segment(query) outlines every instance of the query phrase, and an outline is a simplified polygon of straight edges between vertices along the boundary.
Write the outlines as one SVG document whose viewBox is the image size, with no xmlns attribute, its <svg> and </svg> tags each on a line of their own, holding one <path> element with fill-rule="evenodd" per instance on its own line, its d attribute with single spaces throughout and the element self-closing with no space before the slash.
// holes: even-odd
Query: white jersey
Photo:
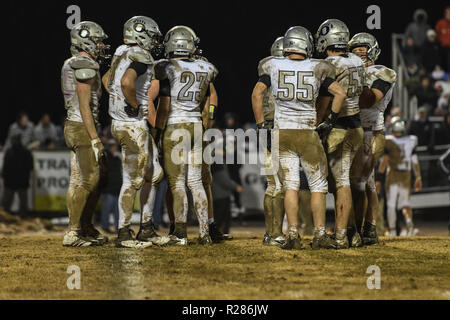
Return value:
<svg viewBox="0 0 450 320">
<path fill-rule="evenodd" d="M 374 131 L 383 130 L 384 128 L 384 113 L 392 97 L 393 91 L 395 84 L 397 75 L 395 71 L 384 66 L 380 65 L 373 65 L 366 68 L 367 80 L 367 85 L 370 89 L 376 80 L 382 80 L 391 84 L 391 86 L 384 96 L 380 101 L 370 108 L 366 109 L 361 109 L 361 120 L 363 128 L 370 128 Z"/>
<path fill-rule="evenodd" d="M 344 102 L 338 117 L 345 117 L 354 115 L 360 113 L 359 104 L 359 98 L 363 90 L 364 86 L 366 86 L 366 77 L 364 64 L 360 57 L 351 53 L 345 53 L 347 54 L 336 56 L 330 56 L 325 59 L 334 65 L 336 69 L 336 79 L 347 94 L 347 97 Z"/>
<path fill-rule="evenodd" d="M 186 123 L 201 122 L 202 105 L 210 84 L 214 80 L 218 73 L 214 65 L 204 60 L 185 59 L 170 59 L 168 60 L 161 60 L 156 63 L 155 68 L 155 73 L 156 79 L 160 80 L 160 83 L 167 80 L 170 85 L 170 109 L 167 124 Z"/>
<path fill-rule="evenodd" d="M 149 52 L 139 47 L 132 47 L 128 45 L 121 45 L 116 50 L 111 65 L 108 86 L 110 91 L 109 104 L 109 114 L 113 119 L 121 121 L 142 121 L 145 117 L 141 113 L 136 117 L 130 117 L 125 113 L 126 100 L 122 90 L 121 81 L 126 71 L 133 62 L 139 62 L 147 65 L 147 71 L 141 75 L 139 75 L 135 81 L 136 94 L 137 102 L 145 108 L 148 106 L 148 90 L 150 87 L 153 76 L 153 68 L 154 62 Z"/>
<path fill-rule="evenodd" d="M 401 171 L 410 171 L 412 167 L 412 156 L 416 147 L 418 143 L 418 138 L 413 135 L 407 135 L 400 137 L 396 137 L 392 135 L 388 135 L 386 138 L 386 144 L 385 146 L 386 152 L 389 156 L 389 168 L 394 170 Z"/>
<path fill-rule="evenodd" d="M 322 84 L 326 78 L 335 79 L 335 68 L 329 63 L 323 60 L 310 59 L 302 60 L 293 60 L 286 58 L 281 58 L 269 57 L 262 60 L 259 65 L 258 70 L 259 76 L 270 76 L 270 92 L 275 102 L 275 112 L 274 127 L 280 129 L 305 129 L 314 130 L 316 127 L 316 120 L 317 116 L 316 107 L 316 101 Z"/>
<path fill-rule="evenodd" d="M 101 96 L 101 82 L 98 63 L 90 57 L 84 56 L 73 56 L 65 61 L 62 68 L 61 77 L 61 85 L 65 103 L 65 107 L 67 111 L 67 120 L 77 122 L 83 122 L 79 107 L 79 102 L 77 92 L 77 81 L 75 75 L 75 70 L 78 69 L 76 65 L 82 65 L 83 68 L 90 67 L 88 68 L 98 71 L 91 91 L 90 107 L 95 124 L 98 125 L 99 103 Z"/>
</svg>

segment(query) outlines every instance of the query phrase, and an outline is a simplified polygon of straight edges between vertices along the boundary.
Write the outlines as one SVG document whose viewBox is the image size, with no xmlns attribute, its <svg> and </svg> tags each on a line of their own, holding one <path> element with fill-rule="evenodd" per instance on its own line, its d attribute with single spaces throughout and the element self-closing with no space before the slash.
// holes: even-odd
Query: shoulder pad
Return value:
<svg viewBox="0 0 450 320">
<path fill-rule="evenodd" d="M 207 58 L 203 56 L 196 56 L 196 59 L 199 60 L 207 62 L 209 62 Z"/>
<path fill-rule="evenodd" d="M 211 69 L 211 70 L 213 73 L 213 79 L 216 78 L 219 73 L 218 69 L 212 64 L 213 63 L 207 62 L 205 61 Z"/>
<path fill-rule="evenodd" d="M 258 65 L 258 76 L 260 76 L 266 73 L 267 71 L 266 69 L 267 63 L 274 57 L 270 56 L 261 60 Z"/>
<path fill-rule="evenodd" d="M 376 77 L 380 79 L 389 83 L 393 83 L 396 82 L 397 76 L 396 72 L 393 70 L 384 66 L 380 65 L 375 65 L 374 68 Z"/>
<path fill-rule="evenodd" d="M 74 73 L 77 80 L 81 81 L 85 81 L 93 78 L 96 77 L 97 73 L 97 71 L 93 69 L 76 69 Z"/>
<path fill-rule="evenodd" d="M 413 142 L 415 147 L 416 145 L 417 147 L 418 141 L 418 137 L 414 135 L 410 135 L 410 138 Z"/>
<path fill-rule="evenodd" d="M 83 56 L 77 56 L 72 58 L 69 62 L 70 67 L 75 70 L 80 69 L 88 69 L 99 70 L 99 65 L 96 61 L 89 57 Z"/>
<path fill-rule="evenodd" d="M 388 140 L 393 140 L 394 138 L 394 136 L 392 135 L 386 135 L 385 139 Z"/>
<path fill-rule="evenodd" d="M 129 49 L 128 57 L 134 62 L 138 62 L 146 64 L 150 64 L 154 61 L 150 53 L 147 51 L 139 47 L 133 47 Z"/>
<path fill-rule="evenodd" d="M 314 71 L 318 74 L 319 74 L 323 81 L 324 79 L 328 77 L 329 78 L 336 79 L 336 68 L 333 64 L 328 61 L 324 60 L 314 60 L 314 62 L 318 62 L 314 69 Z"/>
</svg>

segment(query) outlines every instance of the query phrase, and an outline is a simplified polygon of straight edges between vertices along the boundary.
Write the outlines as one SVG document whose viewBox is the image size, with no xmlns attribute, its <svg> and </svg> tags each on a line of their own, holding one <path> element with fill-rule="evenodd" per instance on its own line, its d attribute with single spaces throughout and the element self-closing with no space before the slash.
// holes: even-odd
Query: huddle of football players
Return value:
<svg viewBox="0 0 450 320">
<path fill-rule="evenodd" d="M 394 136 L 388 136 L 385 144 L 384 127 L 384 113 L 391 99 L 396 79 L 396 72 L 382 65 L 374 65 L 381 51 L 374 36 L 367 33 L 358 33 L 350 39 L 350 33 L 344 22 L 336 19 L 329 19 L 320 25 L 314 37 L 306 28 L 298 26 L 292 27 L 273 43 L 270 57 L 263 59 L 258 66 L 259 79 L 252 92 L 252 103 L 258 130 L 265 129 L 271 132 L 272 140 L 267 143 L 266 168 L 278 164 L 281 169 L 278 174 L 267 177 L 268 183 L 264 204 L 267 229 L 262 244 L 279 246 L 283 249 L 302 249 L 302 244 L 299 233 L 298 212 L 298 196 L 300 180 L 300 170 L 304 171 L 311 193 L 310 207 L 313 216 L 314 236 L 310 246 L 314 249 L 343 249 L 377 244 L 376 220 L 378 211 L 378 199 L 375 183 L 375 166 L 384 153 L 379 172 L 387 170 L 388 221 L 391 235 L 396 235 L 395 226 L 397 198 L 407 223 L 408 234 L 412 234 L 412 213 L 409 205 L 410 171 L 413 165 L 416 180 L 415 187 L 417 192 L 421 188 L 420 171 L 417 158 L 413 153 L 417 141 L 411 136 L 405 136 L 404 122 L 398 120 L 394 125 Z M 334 233 L 330 235 L 325 232 L 325 195 L 329 192 L 335 196 L 335 220 Z M 273 197 L 284 198 L 281 218 L 286 211 L 289 232 L 286 237 L 278 233 L 276 209 L 282 208 L 281 204 L 274 205 Z M 273 152 L 274 145 L 278 147 L 279 152 Z"/>
<path fill-rule="evenodd" d="M 119 228 L 115 246 L 120 247 L 145 247 L 153 245 L 187 245 L 187 232 L 186 228 L 188 205 L 186 189 L 192 194 L 194 210 L 198 218 L 200 229 L 199 243 L 204 245 L 223 241 L 223 236 L 214 224 L 209 167 L 201 161 L 203 154 L 203 123 L 209 123 L 210 111 L 217 106 L 217 94 L 212 84 L 218 72 L 213 65 L 200 56 L 199 39 L 190 27 L 177 26 L 169 30 L 163 38 L 156 21 L 148 17 L 136 16 L 125 22 L 123 30 L 123 44 L 117 48 L 112 59 L 110 68 L 101 79 L 99 72 L 99 63 L 108 58 L 104 50 L 108 48 L 102 41 L 108 37 L 97 23 L 87 21 L 81 22 L 71 30 L 71 50 L 73 56 L 64 63 L 62 74 L 62 85 L 67 113 L 67 120 L 65 124 L 65 138 L 72 153 L 70 186 L 67 196 L 67 202 L 70 224 L 63 241 L 64 246 L 84 246 L 101 245 L 108 241 L 92 224 L 92 218 L 102 182 L 105 176 L 105 157 L 102 144 L 97 134 L 98 110 L 102 82 L 109 95 L 109 114 L 112 119 L 111 133 L 121 146 L 122 152 L 123 181 L 119 198 Z M 168 207 L 172 222 L 169 237 L 161 237 L 156 233 L 152 218 L 157 186 L 165 173 L 167 177 L 169 186 L 168 198 L 170 203 Z M 141 215 L 140 228 L 136 236 L 130 227 L 136 194 L 140 190 Z M 184 141 L 186 148 L 179 152 L 179 162 L 172 157 L 178 142 L 173 139 L 173 132 L 188 132 L 192 140 Z M 159 146 L 164 166 L 159 163 Z M 160 59 L 162 53 L 166 59 Z M 158 99 L 158 108 L 154 106 Z"/>
<path fill-rule="evenodd" d="M 176 25 L 163 36 L 155 20 L 144 16 L 134 16 L 124 24 L 122 45 L 117 48 L 112 58 L 110 69 L 100 78 L 100 63 L 107 58 L 105 41 L 108 37 L 98 24 L 86 21 L 78 23 L 71 31 L 71 58 L 65 61 L 62 71 L 62 86 L 67 114 L 64 132 L 67 145 L 71 151 L 71 173 L 67 201 L 69 216 L 69 228 L 63 239 L 63 246 L 99 246 L 109 241 L 92 225 L 92 217 L 106 173 L 103 146 L 97 134 L 98 111 L 102 82 L 109 95 L 109 114 L 112 119 L 111 132 L 122 148 L 123 180 L 119 198 L 119 228 L 115 246 L 138 248 L 154 245 L 187 245 L 188 191 L 192 195 L 194 211 L 199 223 L 199 245 L 218 243 L 224 239 L 214 222 L 210 170 L 203 160 L 203 131 L 208 128 L 217 104 L 217 93 L 213 84 L 218 70 L 202 56 L 197 35 L 190 27 Z M 367 33 L 356 34 L 352 39 L 345 23 L 336 19 L 329 19 L 321 24 L 314 37 L 306 28 L 299 26 L 290 27 L 283 37 L 277 38 L 271 47 L 271 55 L 260 62 L 258 68 L 259 79 L 252 92 L 252 105 L 258 131 L 269 133 L 267 141 L 261 143 L 266 155 L 267 183 L 264 204 L 266 230 L 262 244 L 289 249 L 302 249 L 298 218 L 300 177 L 303 170 L 311 192 L 310 203 L 314 227 L 312 249 L 342 249 L 377 244 L 376 221 L 378 202 L 373 168 L 384 153 L 379 170 L 387 170 L 388 219 L 392 235 L 395 229 L 397 196 L 407 223 L 408 233 L 412 233 L 412 213 L 409 204 L 410 169 L 412 165 L 416 178 L 416 190 L 421 189 L 420 170 L 414 148 L 417 142 L 413 137 L 404 135 L 404 122 L 395 123 L 393 136 L 384 137 L 384 112 L 391 98 L 397 75 L 393 70 L 375 63 L 381 51 L 375 38 Z M 168 181 L 167 204 L 171 225 L 168 237 L 158 236 L 152 218 L 157 186 L 165 174 Z M 329 191 L 334 194 L 336 219 L 333 235 L 326 232 L 326 195 Z M 135 199 L 139 189 L 141 214 L 140 229 L 136 236 L 130 226 Z M 284 235 L 282 229 L 285 212 L 288 220 L 288 234 Z M 191 138 L 179 149 L 179 139 L 183 134 Z"/>
</svg>

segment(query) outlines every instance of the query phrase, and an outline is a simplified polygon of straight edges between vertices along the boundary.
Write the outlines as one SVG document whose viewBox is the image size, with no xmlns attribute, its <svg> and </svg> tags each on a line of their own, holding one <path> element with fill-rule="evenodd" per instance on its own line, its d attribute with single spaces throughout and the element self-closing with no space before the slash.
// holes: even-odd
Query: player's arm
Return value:
<svg viewBox="0 0 450 320">
<path fill-rule="evenodd" d="M 271 85 L 270 76 L 265 74 L 260 77 L 253 90 L 252 95 L 252 106 L 257 126 L 264 123 L 263 107 L 263 103 L 264 95 L 267 90 Z"/>
<path fill-rule="evenodd" d="M 360 109 L 365 109 L 370 108 L 377 103 L 382 100 L 390 89 L 392 84 L 386 81 L 379 79 L 377 79 L 373 84 L 371 88 L 365 87 L 360 97 L 359 104 Z"/>
<path fill-rule="evenodd" d="M 340 84 L 336 81 L 330 78 L 326 78 L 323 83 L 321 87 L 319 95 L 323 97 L 318 100 L 318 104 L 316 108 L 318 112 L 317 123 L 321 123 L 326 113 L 332 96 L 333 98 L 331 106 L 331 123 L 334 124 L 345 100 L 347 97 L 343 89 Z M 326 93 L 323 92 L 326 90 Z"/>
<path fill-rule="evenodd" d="M 422 188 L 422 180 L 421 175 L 419 162 L 418 157 L 414 150 L 412 155 L 411 157 L 412 165 L 416 180 L 415 178 L 415 180 L 414 187 L 416 192 L 419 192 Z"/>
<path fill-rule="evenodd" d="M 151 126 L 155 128 L 156 116 L 156 109 L 154 103 L 154 102 L 157 98 L 159 94 L 160 87 L 160 83 L 159 80 L 153 79 L 150 87 L 148 90 L 148 114 L 147 119 Z"/>
<path fill-rule="evenodd" d="M 203 124 L 206 129 L 207 128 L 211 128 L 215 119 L 215 115 L 217 111 L 218 103 L 218 96 L 217 92 L 213 83 L 211 82 L 209 86 L 209 103 L 204 109 L 203 107 L 202 115 L 202 119 L 203 119 L 208 122 Z"/>
<path fill-rule="evenodd" d="M 109 86 L 108 87 L 109 77 L 111 73 L 111 69 L 110 69 L 103 75 L 102 79 L 102 83 L 105 89 L 108 93 L 110 93 Z"/>
<path fill-rule="evenodd" d="M 130 68 L 128 69 L 127 69 L 123 76 L 121 80 L 121 87 L 126 101 L 129 106 L 135 109 L 139 108 L 138 107 L 138 104 L 136 96 L 136 92 L 135 81 L 136 80 L 138 75 L 137 74 L 135 70 L 131 68 Z"/>
<path fill-rule="evenodd" d="M 166 78 L 159 81 L 159 102 L 156 114 L 155 127 L 158 131 L 164 130 L 166 123 L 170 110 L 170 105 L 171 97 L 170 92 L 171 90 L 170 85 L 170 81 Z"/>
<path fill-rule="evenodd" d="M 79 107 L 81 116 L 85 127 L 91 140 L 98 139 L 98 135 L 96 129 L 95 124 L 91 110 L 90 106 L 92 86 L 94 82 L 93 78 L 83 81 L 77 79 L 77 94 L 79 101 Z"/>
</svg>

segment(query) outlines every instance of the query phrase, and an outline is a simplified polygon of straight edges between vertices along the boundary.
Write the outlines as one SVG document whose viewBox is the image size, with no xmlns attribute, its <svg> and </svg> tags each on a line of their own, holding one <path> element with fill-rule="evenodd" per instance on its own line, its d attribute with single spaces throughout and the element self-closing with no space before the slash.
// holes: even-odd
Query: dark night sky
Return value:
<svg viewBox="0 0 450 320">
<path fill-rule="evenodd" d="M 377 4 L 381 7 L 382 29 L 373 32 L 380 44 L 383 53 L 378 63 L 390 65 L 390 33 L 402 33 L 412 18 L 414 10 L 423 6 L 424 1 L 410 1 L 404 5 L 398 1 L 272 1 L 222 1 L 159 1 L 155 6 L 154 1 L 43 1 L 27 4 L 20 1 L 2 1 L 3 42 L 7 45 L 3 47 L 2 72 L 7 84 L 3 86 L 4 97 L 3 108 L 6 112 L 0 119 L 0 141 L 4 140 L 9 124 L 13 122 L 19 110 L 27 110 L 35 123 L 43 112 L 49 112 L 54 121 L 58 121 L 66 114 L 60 89 L 60 71 L 64 60 L 70 56 L 69 48 L 70 44 L 69 31 L 66 27 L 66 7 L 72 3 L 81 7 L 81 19 L 98 22 L 110 37 L 109 42 L 115 49 L 121 42 L 123 23 L 133 15 L 146 15 L 155 19 L 163 33 L 175 25 L 186 25 L 192 27 L 201 39 L 201 45 L 207 58 L 216 65 L 220 72 L 216 85 L 219 94 L 221 114 L 226 110 L 237 113 L 243 121 L 253 121 L 250 99 L 250 95 L 257 77 L 256 70 L 258 61 L 268 55 L 270 47 L 275 38 L 282 35 L 290 26 L 299 25 L 306 27 L 314 34 L 321 23 L 328 18 L 337 18 L 346 22 L 352 35 L 358 32 L 371 31 L 366 29 L 366 8 L 371 4 Z M 426 7 L 432 27 L 443 14 L 443 9 L 447 1 L 428 1 Z M 107 117 L 107 94 L 102 101 L 103 120 Z"/>
</svg>

